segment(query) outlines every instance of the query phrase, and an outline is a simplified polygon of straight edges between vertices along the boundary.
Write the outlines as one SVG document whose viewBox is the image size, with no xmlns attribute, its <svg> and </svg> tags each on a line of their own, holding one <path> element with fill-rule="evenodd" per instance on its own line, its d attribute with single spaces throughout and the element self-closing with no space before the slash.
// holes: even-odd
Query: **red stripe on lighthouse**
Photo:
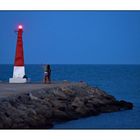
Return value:
<svg viewBox="0 0 140 140">
<path fill-rule="evenodd" d="M 16 50 L 15 61 L 14 66 L 24 66 L 24 56 L 23 45 L 22 36 L 23 30 L 22 25 L 19 25 L 18 28 L 18 34 L 17 39 Z"/>
</svg>

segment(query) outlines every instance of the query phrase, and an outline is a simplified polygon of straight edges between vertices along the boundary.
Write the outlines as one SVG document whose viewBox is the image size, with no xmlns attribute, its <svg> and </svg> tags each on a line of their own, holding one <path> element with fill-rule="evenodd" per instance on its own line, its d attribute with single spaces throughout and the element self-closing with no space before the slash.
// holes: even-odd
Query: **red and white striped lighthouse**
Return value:
<svg viewBox="0 0 140 140">
<path fill-rule="evenodd" d="M 17 30 L 18 34 L 17 38 L 16 51 L 15 58 L 14 67 L 13 74 L 13 78 L 11 78 L 9 79 L 9 83 L 26 83 L 27 81 L 27 79 L 25 77 L 25 73 L 24 58 L 23 43 L 22 36 L 23 30 L 23 26 L 21 25 L 18 26 L 18 32 Z"/>
</svg>

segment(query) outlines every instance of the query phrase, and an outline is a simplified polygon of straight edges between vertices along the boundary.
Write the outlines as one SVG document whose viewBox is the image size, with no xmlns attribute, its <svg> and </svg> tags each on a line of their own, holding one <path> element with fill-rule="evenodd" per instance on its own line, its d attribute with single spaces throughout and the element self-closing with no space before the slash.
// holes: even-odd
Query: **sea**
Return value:
<svg viewBox="0 0 140 140">
<path fill-rule="evenodd" d="M 53 81 L 59 81 L 66 80 L 76 82 L 83 81 L 90 85 L 90 86 L 97 87 L 116 97 L 116 99 L 121 100 L 121 99 L 132 102 L 134 106 L 133 110 L 131 110 L 109 113 L 104 113 L 97 116 L 93 116 L 79 119 L 70 121 L 64 122 L 55 123 L 53 129 L 140 129 L 140 65 L 101 65 L 83 64 L 73 65 L 75 64 L 68 65 L 70 64 L 60 65 L 58 64 L 54 65 L 55 64 L 51 65 L 52 74 L 51 76 Z M 39 83 L 43 81 L 43 77 L 44 65 L 26 65 L 26 73 L 27 77 L 31 79 L 31 82 L 35 83 Z M 8 82 L 9 78 L 12 77 L 13 69 L 13 65 L 0 65 L 0 82 Z"/>
</svg>

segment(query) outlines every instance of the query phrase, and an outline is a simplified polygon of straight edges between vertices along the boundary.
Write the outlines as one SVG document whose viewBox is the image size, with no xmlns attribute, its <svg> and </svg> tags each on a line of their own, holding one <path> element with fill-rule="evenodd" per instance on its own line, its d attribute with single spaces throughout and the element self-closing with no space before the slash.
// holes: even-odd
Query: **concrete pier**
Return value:
<svg viewBox="0 0 140 140">
<path fill-rule="evenodd" d="M 62 87 L 64 86 L 76 84 L 77 83 L 73 83 L 59 82 L 53 82 L 52 84 L 36 83 L 12 83 L 13 84 L 7 83 L 2 83 L 1 81 L 0 86 L 0 98 L 4 97 L 11 96 L 19 94 L 19 95 L 23 93 L 27 93 L 31 91 L 42 89 L 46 88 L 50 88 L 51 86 L 51 88 L 59 86 Z"/>
<path fill-rule="evenodd" d="M 0 83 L 0 99 L 2 97 L 13 96 L 13 95 L 25 93 L 30 91 L 44 88 L 48 87 L 50 85 L 42 84 L 19 84 L 13 83 L 15 84 L 4 83 Z"/>
</svg>

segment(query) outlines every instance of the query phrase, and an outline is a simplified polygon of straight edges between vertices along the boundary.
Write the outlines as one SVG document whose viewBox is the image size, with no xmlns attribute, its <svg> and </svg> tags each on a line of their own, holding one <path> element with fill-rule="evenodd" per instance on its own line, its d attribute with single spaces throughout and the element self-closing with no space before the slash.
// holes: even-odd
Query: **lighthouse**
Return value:
<svg viewBox="0 0 140 140">
<path fill-rule="evenodd" d="M 22 37 L 23 31 L 23 27 L 24 26 L 20 25 L 18 27 L 17 34 L 18 32 L 17 37 L 16 51 L 14 65 L 13 73 L 13 77 L 9 79 L 9 83 L 25 83 L 27 82 L 27 78 L 25 78 L 25 70 L 24 61 L 24 57 L 23 42 Z"/>
</svg>

